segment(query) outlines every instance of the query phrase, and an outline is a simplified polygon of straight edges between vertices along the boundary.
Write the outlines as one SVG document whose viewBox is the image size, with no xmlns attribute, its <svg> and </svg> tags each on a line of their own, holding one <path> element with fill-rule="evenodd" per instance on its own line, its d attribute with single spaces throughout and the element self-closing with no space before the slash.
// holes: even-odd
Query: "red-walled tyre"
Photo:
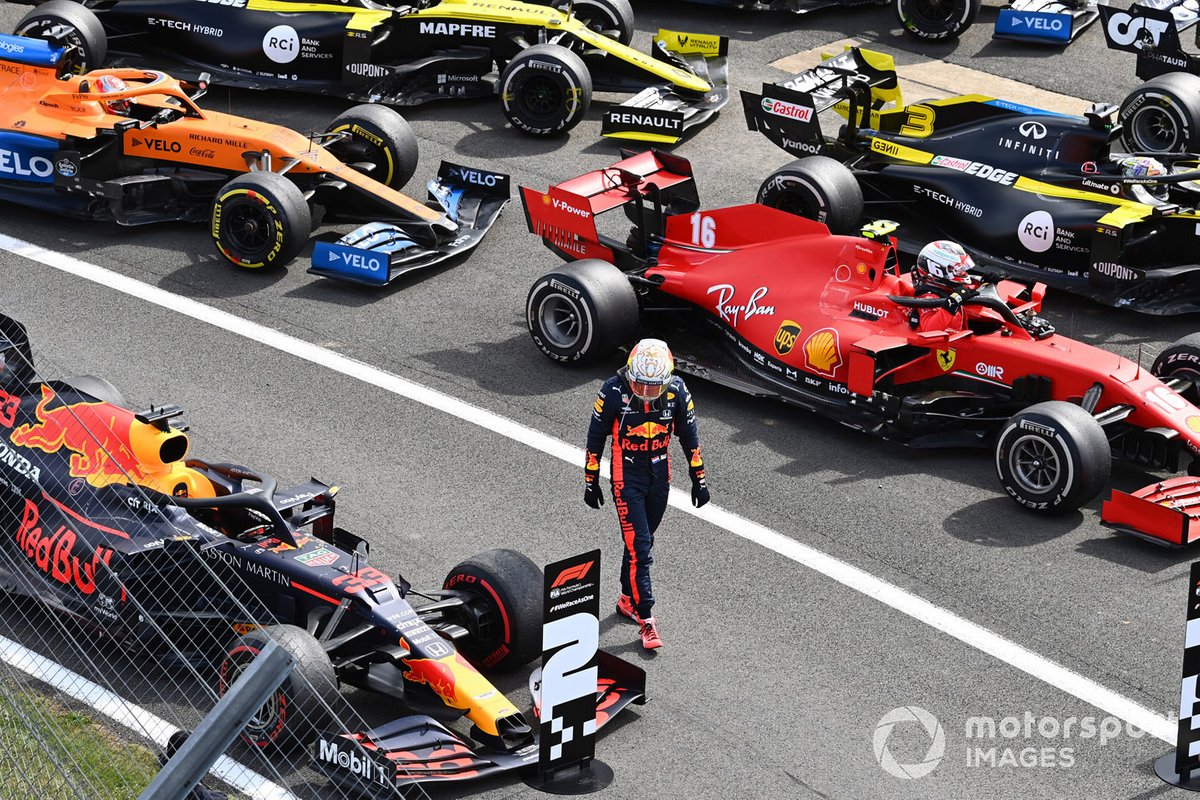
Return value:
<svg viewBox="0 0 1200 800">
<path fill-rule="evenodd" d="M 459 621 L 468 630 L 469 636 L 455 643 L 461 652 L 481 667 L 496 670 L 514 670 L 536 659 L 541 650 L 542 602 L 543 573 L 529 558 L 518 552 L 507 549 L 492 549 L 481 553 L 459 564 L 449 572 L 444 582 L 444 588 L 461 592 L 467 596 L 467 603 Z"/>
<path fill-rule="evenodd" d="M 256 713 L 241 734 L 243 741 L 259 749 L 290 749 L 307 744 L 317 730 L 328 722 L 331 710 L 339 700 L 338 681 L 331 661 L 320 643 L 307 631 L 292 625 L 279 625 L 248 631 L 230 646 L 220 666 L 218 676 L 218 692 L 222 697 L 272 639 L 292 655 L 295 665 L 291 673 Z"/>
</svg>

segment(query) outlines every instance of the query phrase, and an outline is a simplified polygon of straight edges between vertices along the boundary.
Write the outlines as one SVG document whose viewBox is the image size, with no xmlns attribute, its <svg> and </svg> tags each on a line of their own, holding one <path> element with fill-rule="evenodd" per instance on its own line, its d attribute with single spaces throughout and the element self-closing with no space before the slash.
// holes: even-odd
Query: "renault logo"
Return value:
<svg viewBox="0 0 1200 800">
<path fill-rule="evenodd" d="M 1035 140 L 1041 140 L 1046 136 L 1047 132 L 1046 126 L 1039 122 L 1033 121 L 1028 121 L 1021 124 L 1018 129 L 1021 135 L 1027 138 Z"/>
</svg>

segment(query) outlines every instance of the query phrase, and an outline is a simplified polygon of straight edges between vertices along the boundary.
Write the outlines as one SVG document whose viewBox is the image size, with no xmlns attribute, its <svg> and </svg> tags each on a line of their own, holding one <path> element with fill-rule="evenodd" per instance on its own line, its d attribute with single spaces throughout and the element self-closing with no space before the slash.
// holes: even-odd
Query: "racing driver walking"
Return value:
<svg viewBox="0 0 1200 800">
<path fill-rule="evenodd" d="M 677 433 L 688 462 L 692 485 L 692 503 L 699 508 L 710 500 L 701 453 L 693 400 L 682 379 L 674 375 L 674 361 L 669 347 L 659 339 L 643 339 L 632 348 L 626 366 L 601 386 L 587 434 L 584 502 L 598 510 L 605 502 L 599 482 L 600 462 L 606 439 L 611 436 L 612 489 L 624 545 L 620 577 L 622 590 L 616 606 L 618 612 L 639 624 L 643 647 L 650 650 L 663 646 L 652 611 L 654 603 L 650 574 L 654 536 L 666 509 L 670 487 L 669 443 L 673 431 Z"/>
</svg>

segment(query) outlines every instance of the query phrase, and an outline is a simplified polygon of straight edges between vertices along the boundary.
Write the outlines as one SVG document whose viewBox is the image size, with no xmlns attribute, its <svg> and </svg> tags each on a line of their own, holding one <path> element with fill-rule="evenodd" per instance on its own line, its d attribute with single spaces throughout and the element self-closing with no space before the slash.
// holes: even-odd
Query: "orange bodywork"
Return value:
<svg viewBox="0 0 1200 800">
<path fill-rule="evenodd" d="M 215 490 L 207 477 L 182 463 L 188 447 L 187 436 L 179 431 L 161 429 L 138 419 L 135 413 L 119 406 L 99 401 L 64 404 L 51 387 L 42 384 L 41 398 L 35 409 L 36 423 L 22 425 L 14 429 L 10 438 L 13 446 L 33 448 L 51 455 L 65 449 L 70 453 L 68 474 L 98 488 L 116 483 L 131 483 L 166 494 L 197 497 L 215 497 Z"/>
<path fill-rule="evenodd" d="M 430 222 L 440 221 L 443 215 L 386 185 L 389 175 L 378 181 L 341 162 L 335 155 L 309 137 L 285 127 L 198 108 L 179 81 L 160 72 L 136 69 L 107 69 L 59 78 L 54 68 L 0 63 L 0 103 L 7 107 L 12 128 L 26 134 L 62 140 L 72 137 L 90 139 L 132 121 L 127 117 L 109 112 L 105 104 L 126 99 L 141 106 L 182 112 L 173 121 L 129 126 L 120 134 L 125 155 L 232 173 L 247 173 L 263 153 L 269 154 L 273 168 L 279 168 L 284 160 L 295 159 L 289 173 L 329 175 L 358 188 L 401 213 Z M 88 91 L 104 75 L 119 78 L 128 85 L 125 90 L 101 93 Z"/>
</svg>

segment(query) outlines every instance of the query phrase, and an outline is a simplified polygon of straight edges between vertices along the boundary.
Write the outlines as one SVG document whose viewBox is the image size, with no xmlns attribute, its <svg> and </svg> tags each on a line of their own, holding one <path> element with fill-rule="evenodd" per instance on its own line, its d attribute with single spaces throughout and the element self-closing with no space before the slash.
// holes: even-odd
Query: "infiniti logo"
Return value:
<svg viewBox="0 0 1200 800">
<path fill-rule="evenodd" d="M 1028 121 L 1021 124 L 1018 129 L 1020 134 L 1027 138 L 1035 140 L 1042 140 L 1048 132 L 1044 124 L 1034 121 Z"/>
</svg>

